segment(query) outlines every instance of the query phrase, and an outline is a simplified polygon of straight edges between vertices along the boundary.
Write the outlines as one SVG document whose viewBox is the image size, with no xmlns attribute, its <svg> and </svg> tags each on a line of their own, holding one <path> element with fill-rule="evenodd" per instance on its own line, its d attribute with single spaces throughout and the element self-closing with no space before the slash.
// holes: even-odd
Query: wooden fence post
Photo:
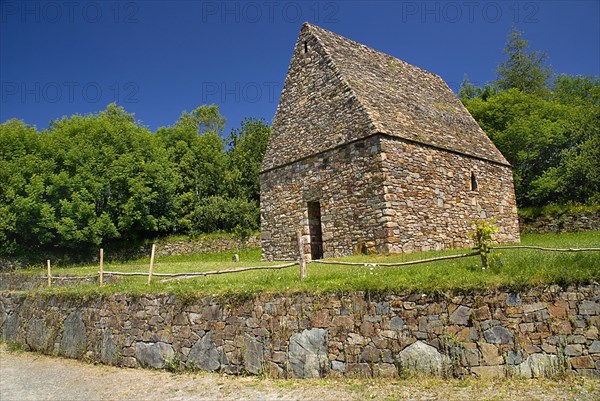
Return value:
<svg viewBox="0 0 600 401">
<path fill-rule="evenodd" d="M 151 251 L 150 264 L 147 284 L 149 285 L 151 282 L 153 272 L 155 253 L 155 244 L 153 244 L 152 247 Z"/>
<path fill-rule="evenodd" d="M 103 248 L 100 248 L 99 261 L 99 286 L 102 286 L 103 284 Z"/>
<path fill-rule="evenodd" d="M 47 283 L 48 287 L 51 287 L 52 285 L 51 265 L 51 262 L 49 258 L 47 261 Z"/>
<path fill-rule="evenodd" d="M 302 237 L 302 230 L 298 230 L 297 234 L 298 238 L 299 257 L 300 271 L 300 276 L 302 280 L 306 278 L 307 276 L 306 265 L 306 261 L 304 251 L 304 245 Z"/>
</svg>

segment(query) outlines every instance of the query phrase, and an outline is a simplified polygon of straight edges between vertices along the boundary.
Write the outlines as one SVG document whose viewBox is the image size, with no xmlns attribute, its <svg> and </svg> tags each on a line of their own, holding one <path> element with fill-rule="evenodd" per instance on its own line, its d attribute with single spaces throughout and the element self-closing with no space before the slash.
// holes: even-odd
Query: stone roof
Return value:
<svg viewBox="0 0 600 401">
<path fill-rule="evenodd" d="M 305 23 L 302 28 L 292 60 L 276 116 L 273 123 L 273 147 L 284 151 L 285 145 L 276 143 L 283 140 L 298 141 L 299 135 L 334 135 L 336 144 L 327 138 L 318 140 L 324 146 L 307 146 L 292 153 L 268 151 L 263 164 L 265 170 L 308 156 L 307 152 L 317 153 L 353 140 L 379 133 L 508 165 L 507 161 L 480 127 L 458 98 L 441 77 L 383 53 L 319 27 Z M 290 82 L 295 58 L 299 57 L 300 49 L 306 40 L 326 61 L 318 65 L 330 69 L 336 77 L 334 84 L 341 87 L 338 91 L 348 92 L 357 109 L 367 120 L 354 130 L 354 134 L 335 135 L 335 133 L 309 132 L 315 128 L 308 126 L 297 127 L 286 125 L 280 113 L 294 113 L 297 108 L 289 107 L 282 111 L 282 103 L 291 87 L 307 83 Z M 321 124 L 320 131 L 326 130 Z"/>
</svg>

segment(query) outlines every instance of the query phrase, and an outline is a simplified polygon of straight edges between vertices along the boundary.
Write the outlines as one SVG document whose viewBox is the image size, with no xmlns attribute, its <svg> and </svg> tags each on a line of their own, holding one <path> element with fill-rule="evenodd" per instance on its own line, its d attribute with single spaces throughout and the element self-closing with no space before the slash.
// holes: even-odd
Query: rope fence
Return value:
<svg viewBox="0 0 600 401">
<path fill-rule="evenodd" d="M 99 286 L 103 285 L 105 276 L 140 276 L 147 277 L 147 283 L 151 284 L 153 277 L 165 278 L 159 282 L 164 282 L 216 275 L 236 273 L 257 270 L 275 270 L 284 269 L 300 265 L 300 279 L 304 280 L 308 275 L 306 267 L 310 263 L 326 265 L 364 266 L 371 267 L 396 267 L 478 256 L 482 255 L 481 251 L 401 262 L 390 263 L 372 262 L 347 262 L 331 260 L 307 260 L 304 250 L 304 245 L 301 233 L 298 233 L 298 242 L 299 256 L 298 260 L 283 264 L 275 265 L 252 266 L 236 268 L 198 272 L 164 273 L 154 273 L 154 265 L 155 245 L 152 246 L 149 268 L 147 272 L 130 272 L 106 271 L 103 266 L 104 250 L 100 248 L 99 270 L 97 275 L 68 276 L 52 276 L 50 260 L 47 260 L 47 275 L 41 277 L 47 280 L 47 285 L 51 288 L 53 280 L 88 280 L 97 279 Z M 550 248 L 535 246 L 495 246 L 488 249 L 493 250 L 527 249 L 554 252 L 598 252 L 600 248 Z"/>
<path fill-rule="evenodd" d="M 96 279 L 99 277 L 96 275 L 66 276 L 54 276 L 55 275 L 51 276 L 52 281 L 53 280 L 63 281 L 74 280 L 81 280 Z M 46 279 L 49 277 L 46 275 L 41 276 L 42 279 Z M 147 273 L 144 274 L 147 275 Z"/>
<path fill-rule="evenodd" d="M 567 252 L 577 252 L 600 251 L 600 248 L 548 248 L 536 246 L 497 246 L 495 247 L 491 247 L 492 250 L 497 249 L 503 249 L 501 250 L 510 249 L 531 249 L 544 251 Z"/>
<path fill-rule="evenodd" d="M 472 252 L 472 253 L 453 255 L 438 257 L 410 261 L 393 263 L 363 262 L 345 262 L 337 261 L 315 260 L 311 261 L 311 263 L 326 264 L 340 265 L 357 266 L 374 266 L 389 267 L 411 265 L 423 263 L 462 258 L 476 256 L 480 254 L 479 252 Z"/>
<path fill-rule="evenodd" d="M 296 262 L 287 264 L 270 266 L 254 266 L 231 269 L 217 270 L 202 272 L 193 272 L 171 273 L 152 273 L 152 276 L 161 277 L 193 277 L 213 275 L 240 272 L 254 270 L 263 270 L 267 269 L 276 270 L 294 266 L 299 264 Z M 129 276 L 149 276 L 148 272 L 118 272 L 104 271 L 104 275 Z"/>
</svg>

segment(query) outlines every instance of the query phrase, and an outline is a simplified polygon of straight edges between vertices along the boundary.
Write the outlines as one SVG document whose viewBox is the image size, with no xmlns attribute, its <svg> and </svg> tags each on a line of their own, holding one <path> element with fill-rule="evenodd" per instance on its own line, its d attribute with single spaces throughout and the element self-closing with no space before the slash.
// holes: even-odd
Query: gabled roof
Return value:
<svg viewBox="0 0 600 401">
<path fill-rule="evenodd" d="M 330 147 L 374 134 L 379 133 L 507 165 L 508 163 L 453 92 L 439 76 L 321 28 L 305 23 L 302 28 L 273 125 L 273 141 L 278 142 L 286 140 L 296 141 L 299 135 L 331 135 L 326 132 L 311 132 L 311 127 L 301 127 L 299 132 L 291 132 L 299 128 L 285 126 L 279 113 L 294 113 L 294 108 L 286 107 L 285 111 L 280 108 L 291 86 L 303 85 L 298 82 L 292 82 L 291 72 L 295 57 L 299 57 L 301 42 L 310 41 L 321 57 L 327 59 L 322 64 L 334 71 L 340 90 L 349 92 L 357 107 L 367 120 L 353 135 L 341 134 L 334 145 L 326 138 L 319 141 Z M 268 169 L 290 162 L 290 156 L 281 153 L 279 161 L 274 153 L 268 150 L 262 169 Z M 303 150 L 296 152 L 296 160 L 307 155 Z M 310 148 L 315 153 L 325 150 L 314 146 Z"/>
</svg>

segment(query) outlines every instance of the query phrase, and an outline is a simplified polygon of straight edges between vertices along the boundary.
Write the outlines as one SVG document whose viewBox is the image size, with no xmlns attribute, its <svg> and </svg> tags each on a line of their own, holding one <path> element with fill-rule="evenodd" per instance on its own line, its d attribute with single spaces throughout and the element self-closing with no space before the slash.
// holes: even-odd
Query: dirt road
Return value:
<svg viewBox="0 0 600 401">
<path fill-rule="evenodd" d="M 493 400 L 504 401 L 521 400 L 525 401 L 590 400 L 600 400 L 600 380 L 573 378 L 563 381 L 537 380 L 506 380 L 491 383 L 473 379 L 460 381 L 456 380 L 445 381 L 433 378 L 413 378 L 405 380 L 361 380 L 339 379 L 305 380 L 271 380 L 252 377 L 234 377 L 203 373 L 185 374 L 172 374 L 167 372 L 136 369 L 127 369 L 87 364 L 78 361 L 21 352 L 8 352 L 5 347 L 0 347 L 0 401 L 51 400 L 61 401 L 114 400 L 145 400 L 149 401 L 178 400 L 300 400 L 344 401 L 349 400 Z"/>
</svg>

